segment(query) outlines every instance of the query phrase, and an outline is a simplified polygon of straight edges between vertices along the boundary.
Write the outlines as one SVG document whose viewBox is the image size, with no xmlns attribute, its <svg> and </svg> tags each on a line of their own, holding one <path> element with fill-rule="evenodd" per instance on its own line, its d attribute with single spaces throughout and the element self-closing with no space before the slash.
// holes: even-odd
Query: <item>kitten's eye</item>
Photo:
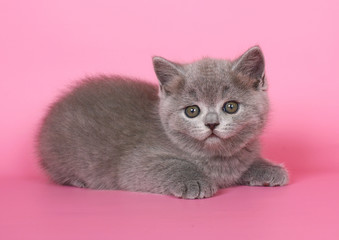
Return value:
<svg viewBox="0 0 339 240">
<path fill-rule="evenodd" d="M 197 117 L 199 115 L 200 111 L 199 107 L 195 105 L 191 106 L 189 106 L 185 108 L 185 113 L 187 117 L 192 118 Z"/>
<path fill-rule="evenodd" d="M 223 108 L 222 108 L 224 112 L 226 112 L 230 114 L 233 114 L 237 112 L 239 107 L 238 108 L 238 103 L 234 101 L 230 101 L 226 102 L 223 106 Z"/>
</svg>

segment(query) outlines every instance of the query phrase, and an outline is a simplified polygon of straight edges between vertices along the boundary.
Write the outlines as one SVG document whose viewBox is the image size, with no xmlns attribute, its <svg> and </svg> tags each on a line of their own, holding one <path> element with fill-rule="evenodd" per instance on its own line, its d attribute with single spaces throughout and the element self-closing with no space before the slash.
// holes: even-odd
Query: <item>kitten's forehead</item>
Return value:
<svg viewBox="0 0 339 240">
<path fill-rule="evenodd" d="M 221 99 L 224 98 L 227 91 L 232 85 L 230 69 L 231 65 L 230 61 L 205 58 L 199 61 L 193 63 L 187 66 L 186 77 L 185 91 L 192 97 L 212 104 Z"/>
</svg>

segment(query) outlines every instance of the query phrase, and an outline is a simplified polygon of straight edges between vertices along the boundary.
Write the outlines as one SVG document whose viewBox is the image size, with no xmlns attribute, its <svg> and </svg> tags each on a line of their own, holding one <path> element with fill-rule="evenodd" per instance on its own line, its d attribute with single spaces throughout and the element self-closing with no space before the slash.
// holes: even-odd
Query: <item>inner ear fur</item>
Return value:
<svg viewBox="0 0 339 240">
<path fill-rule="evenodd" d="M 178 90 L 182 88 L 184 84 L 184 71 L 182 65 L 177 63 L 172 62 L 166 59 L 161 57 L 156 56 L 154 57 L 153 58 L 153 67 L 160 84 L 160 90 L 165 92 L 169 94 L 170 93 Z"/>
<path fill-rule="evenodd" d="M 241 79 L 246 81 L 245 85 L 250 85 L 257 89 L 266 90 L 267 87 L 265 73 L 265 63 L 264 56 L 260 47 L 258 46 L 254 46 L 248 50 L 238 58 L 233 61 L 232 71 L 241 76 Z"/>
</svg>

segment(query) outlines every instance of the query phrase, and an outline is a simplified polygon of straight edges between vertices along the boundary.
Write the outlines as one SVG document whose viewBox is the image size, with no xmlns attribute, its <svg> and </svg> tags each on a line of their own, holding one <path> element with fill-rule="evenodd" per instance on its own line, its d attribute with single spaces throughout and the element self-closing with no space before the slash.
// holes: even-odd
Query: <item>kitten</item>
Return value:
<svg viewBox="0 0 339 240">
<path fill-rule="evenodd" d="M 269 107 L 266 89 L 267 85 L 264 70 L 264 58 L 260 48 L 256 46 L 251 48 L 238 58 L 232 61 L 205 58 L 190 64 L 181 64 L 172 62 L 160 57 L 153 57 L 153 64 L 160 86 L 132 79 L 116 76 L 102 76 L 86 79 L 52 105 L 43 122 L 38 138 L 38 150 L 43 168 L 56 183 L 94 189 L 115 189 L 166 194 L 189 199 L 211 197 L 218 189 L 234 185 L 277 186 L 288 184 L 288 174 L 283 166 L 271 163 L 261 157 L 258 138 L 265 124 Z"/>
</svg>

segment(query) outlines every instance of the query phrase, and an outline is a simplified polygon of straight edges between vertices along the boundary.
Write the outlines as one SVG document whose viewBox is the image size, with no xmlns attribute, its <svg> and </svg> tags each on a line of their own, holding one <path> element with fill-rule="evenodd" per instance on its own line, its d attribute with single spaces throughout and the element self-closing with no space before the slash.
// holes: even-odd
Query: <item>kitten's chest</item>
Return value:
<svg viewBox="0 0 339 240">
<path fill-rule="evenodd" d="M 230 186 L 236 184 L 237 181 L 248 168 L 252 161 L 249 159 L 245 159 L 237 157 L 232 157 L 230 158 L 225 158 L 211 159 L 204 161 L 199 164 L 200 167 L 206 175 L 210 177 L 213 182 L 217 184 L 221 188 Z"/>
</svg>

